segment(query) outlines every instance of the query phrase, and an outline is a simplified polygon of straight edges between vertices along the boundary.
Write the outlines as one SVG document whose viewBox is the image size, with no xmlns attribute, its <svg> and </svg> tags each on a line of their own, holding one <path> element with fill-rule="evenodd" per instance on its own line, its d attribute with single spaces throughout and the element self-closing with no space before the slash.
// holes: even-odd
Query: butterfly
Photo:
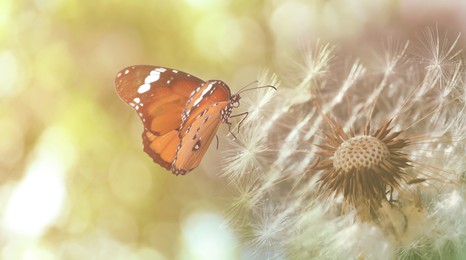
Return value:
<svg viewBox="0 0 466 260">
<path fill-rule="evenodd" d="M 232 95 L 228 86 L 223 81 L 217 80 L 204 81 L 185 72 L 163 67 L 144 65 L 126 67 L 118 73 L 115 80 L 116 91 L 122 100 L 136 110 L 144 126 L 142 137 L 145 152 L 158 164 L 177 175 L 184 175 L 197 167 L 214 137 L 221 123 L 232 124 L 227 120 L 231 117 L 232 109 L 239 107 L 240 93 Z"/>
</svg>

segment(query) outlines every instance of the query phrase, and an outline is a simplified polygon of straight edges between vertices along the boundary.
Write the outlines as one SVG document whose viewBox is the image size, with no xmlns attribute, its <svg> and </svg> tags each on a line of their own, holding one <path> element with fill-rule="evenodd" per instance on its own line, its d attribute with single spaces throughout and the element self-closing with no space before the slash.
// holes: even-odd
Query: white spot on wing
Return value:
<svg viewBox="0 0 466 260">
<path fill-rule="evenodd" d="M 150 90 L 150 84 L 146 83 L 144 84 L 143 84 L 138 88 L 137 92 L 141 94 L 146 92 Z"/>
<path fill-rule="evenodd" d="M 129 73 L 129 70 L 127 68 L 124 73 L 125 75 Z"/>
<path fill-rule="evenodd" d="M 160 72 L 164 72 L 168 69 L 160 67 L 158 68 L 157 68 L 154 70 Z"/>
<path fill-rule="evenodd" d="M 140 98 L 137 97 L 133 99 L 135 103 L 138 103 L 139 105 L 140 101 Z"/>
<path fill-rule="evenodd" d="M 202 100 L 205 95 L 210 91 L 211 91 L 212 87 L 215 82 L 211 82 L 207 87 L 208 88 L 204 89 L 202 93 L 199 97 L 199 98 L 194 101 L 193 107 L 196 107 Z"/>
<path fill-rule="evenodd" d="M 145 79 L 144 83 L 152 83 L 158 81 L 160 78 L 160 71 L 153 70 L 153 71 L 150 72 L 150 73 Z"/>
<path fill-rule="evenodd" d="M 172 70 L 173 73 L 178 73 L 178 71 L 176 70 Z"/>
</svg>

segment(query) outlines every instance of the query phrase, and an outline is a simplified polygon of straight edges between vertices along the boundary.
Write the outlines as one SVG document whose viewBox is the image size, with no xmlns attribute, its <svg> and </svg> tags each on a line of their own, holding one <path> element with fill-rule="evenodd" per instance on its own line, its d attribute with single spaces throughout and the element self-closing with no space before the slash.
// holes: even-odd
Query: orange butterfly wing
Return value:
<svg viewBox="0 0 466 260">
<path fill-rule="evenodd" d="M 126 67 L 118 73 L 115 81 L 116 91 L 122 99 L 136 110 L 144 125 L 144 130 L 142 135 L 145 152 L 157 163 L 176 174 L 185 174 L 198 166 L 214 137 L 220 124 L 227 121 L 230 116 L 232 108 L 239 106 L 239 94 L 232 96 L 227 85 L 221 81 L 212 80 L 205 82 L 193 76 L 180 71 L 167 68 L 144 65 Z"/>
<path fill-rule="evenodd" d="M 195 77 L 180 71 L 166 68 L 144 65 L 138 65 L 125 68 L 118 73 L 115 82 L 116 90 L 118 94 L 123 100 L 137 111 L 144 125 L 144 128 L 156 135 L 162 135 L 172 130 L 179 129 L 181 122 L 181 114 L 190 95 L 196 87 L 201 85 L 203 81 Z"/>
<path fill-rule="evenodd" d="M 180 127 L 179 136 L 181 140 L 172 165 L 172 172 L 176 174 L 184 174 L 192 170 L 198 166 L 214 137 L 222 121 L 222 112 L 226 107 L 230 105 L 230 91 L 227 85 L 220 81 L 206 81 L 201 87 L 196 89 L 191 95 L 182 114 L 182 126 Z"/>
<path fill-rule="evenodd" d="M 168 170 L 172 170 L 172 164 L 175 157 L 180 140 L 178 136 L 178 130 L 173 130 L 163 135 L 157 136 L 148 131 L 144 130 L 142 135 L 144 147 L 144 151 L 157 163 Z"/>
<path fill-rule="evenodd" d="M 229 88 L 224 82 L 217 80 L 209 80 L 198 87 L 192 92 L 181 115 L 182 122 L 180 128 L 179 133 L 180 139 L 186 134 L 187 126 L 191 125 L 199 114 L 203 112 L 211 106 L 215 106 L 215 103 L 222 102 L 226 102 L 222 109 L 227 105 L 229 100 L 231 96 Z"/>
<path fill-rule="evenodd" d="M 181 114 L 192 92 L 204 82 L 193 76 L 180 71 L 167 68 L 144 65 L 138 65 L 125 68 L 118 73 L 115 82 L 116 90 L 121 99 L 134 108 L 140 117 L 144 125 L 143 137 L 144 151 L 157 163 L 170 171 L 180 140 L 178 136 L 178 131 L 181 124 Z"/>
</svg>

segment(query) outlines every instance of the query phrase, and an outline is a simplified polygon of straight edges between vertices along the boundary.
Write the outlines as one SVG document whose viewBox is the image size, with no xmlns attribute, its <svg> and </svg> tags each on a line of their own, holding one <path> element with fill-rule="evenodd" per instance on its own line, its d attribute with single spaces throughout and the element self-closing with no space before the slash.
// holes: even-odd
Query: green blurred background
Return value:
<svg viewBox="0 0 466 260">
<path fill-rule="evenodd" d="M 113 81 L 117 72 L 126 66 L 138 64 L 152 64 L 186 71 L 203 79 L 223 79 L 234 91 L 254 81 L 262 70 L 283 71 L 288 78 L 294 75 L 290 68 L 303 62 L 307 50 L 319 39 L 336 43 L 349 49 L 362 39 L 379 38 L 387 32 L 411 33 L 411 29 L 439 20 L 460 32 L 464 29 L 466 4 L 462 1 L 331 1 L 288 1 L 278 0 L 264 1 L 202 0 L 162 1 L 98 0 L 94 1 L 26 0 L 1 0 L 0 8 L 0 259 L 224 259 L 253 258 L 248 250 L 241 247 L 239 237 L 226 227 L 225 215 L 233 196 L 227 180 L 220 176 L 221 151 L 225 146 L 226 127 L 221 127 L 219 151 L 212 146 L 198 169 L 186 176 L 177 177 L 156 165 L 142 150 L 141 136 L 142 124 L 134 111 L 120 100 L 114 90 Z"/>
</svg>

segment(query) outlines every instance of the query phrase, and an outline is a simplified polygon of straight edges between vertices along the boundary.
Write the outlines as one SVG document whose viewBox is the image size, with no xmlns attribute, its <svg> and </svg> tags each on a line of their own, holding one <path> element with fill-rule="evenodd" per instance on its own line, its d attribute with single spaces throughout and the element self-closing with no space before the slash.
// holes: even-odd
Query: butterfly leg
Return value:
<svg viewBox="0 0 466 260">
<path fill-rule="evenodd" d="M 238 124 L 238 130 L 237 130 L 239 134 L 239 132 L 240 128 L 243 122 L 248 116 L 249 113 L 248 112 L 244 112 L 239 114 L 233 115 L 229 118 L 241 116 L 243 116 L 243 117 Z"/>
<path fill-rule="evenodd" d="M 230 134 L 232 135 L 234 139 L 238 139 L 237 138 L 233 133 L 231 130 L 231 127 L 232 123 L 228 121 L 226 122 L 225 122 L 228 126 Z"/>
</svg>

